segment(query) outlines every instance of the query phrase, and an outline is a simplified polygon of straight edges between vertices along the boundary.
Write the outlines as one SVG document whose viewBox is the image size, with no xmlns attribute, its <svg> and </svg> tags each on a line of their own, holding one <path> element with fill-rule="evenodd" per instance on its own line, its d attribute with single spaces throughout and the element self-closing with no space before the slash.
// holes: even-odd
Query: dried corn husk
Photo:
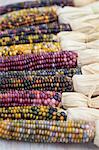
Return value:
<svg viewBox="0 0 99 150">
<path fill-rule="evenodd" d="M 85 43 L 87 40 L 87 34 L 79 32 L 72 31 L 70 32 L 66 32 L 64 31 L 57 34 L 57 35 L 59 39 L 59 41 L 66 40 L 72 40 Z"/>
<path fill-rule="evenodd" d="M 93 95 L 90 95 L 90 97 L 85 96 L 84 94 L 76 92 L 66 92 L 62 93 L 62 105 L 64 109 L 72 108 L 77 107 L 83 107 L 98 108 L 99 110 L 99 96 L 92 98 L 91 97 Z"/>
<path fill-rule="evenodd" d="M 99 24 L 90 23 L 86 22 L 79 22 L 79 20 L 75 22 L 71 22 L 70 24 L 72 28 L 73 31 L 77 31 L 89 34 L 93 33 L 97 31 L 99 31 Z M 63 23 L 66 23 L 70 21 L 65 21 L 67 22 L 63 21 Z M 95 22 L 95 21 L 94 20 L 94 22 Z M 96 20 L 96 22 L 97 22 L 97 21 Z"/>
<path fill-rule="evenodd" d="M 99 120 L 99 110 L 97 109 L 82 107 L 78 107 L 76 108 L 71 108 L 67 109 L 68 116 L 67 114 L 68 118 L 66 119 L 71 120 L 73 119 L 74 120 L 79 120 L 90 121 L 94 121 Z"/>
<path fill-rule="evenodd" d="M 59 32 L 57 35 L 59 41 L 62 42 L 63 40 L 67 41 L 65 40 L 71 40 L 80 42 L 85 43 L 87 43 L 87 48 L 98 48 L 99 46 L 99 32 L 94 31 L 96 32 L 89 34 L 88 34 L 77 31 L 70 31 L 72 32 L 65 31 L 61 31 L 63 32 Z"/>
<path fill-rule="evenodd" d="M 94 33 L 87 35 L 87 42 L 91 42 L 97 40 L 99 40 L 99 32 L 94 32 Z M 97 44 L 97 42 L 99 43 L 99 41 L 97 41 L 96 44 Z"/>
<path fill-rule="evenodd" d="M 99 109 L 99 96 L 96 97 L 88 100 L 88 105 L 89 107 Z"/>
<path fill-rule="evenodd" d="M 76 6 L 82 6 L 87 5 L 91 3 L 97 1 L 95 0 L 74 0 L 75 7 Z"/>
<path fill-rule="evenodd" d="M 93 74 L 99 74 L 99 63 L 93 63 L 95 64 L 86 65 L 81 68 L 82 72 L 82 74 L 86 75 Z"/>
<path fill-rule="evenodd" d="M 85 16 L 97 14 L 99 13 L 99 8 L 98 10 L 99 6 L 99 2 L 96 2 L 92 3 L 86 6 L 80 7 L 76 7 L 66 6 L 62 8 L 60 7 L 58 7 L 57 12 L 58 16 L 61 18 L 62 17 L 63 18 L 64 17 L 69 19 L 73 19 L 73 20 L 84 17 Z"/>
<path fill-rule="evenodd" d="M 93 96 L 99 95 L 99 75 L 97 74 L 93 74 L 95 75 L 74 75 L 73 77 L 73 81 L 74 89 L 75 91 L 83 94 L 90 97 L 90 95 Z"/>
<path fill-rule="evenodd" d="M 87 43 L 87 48 L 90 49 L 95 49 L 99 50 L 99 40 L 97 40 Z M 98 31 L 98 33 L 99 33 L 99 32 Z M 98 35 L 97 34 L 97 36 L 98 36 Z"/>
<path fill-rule="evenodd" d="M 86 16 L 75 19 L 74 22 L 78 22 L 79 21 L 79 22 L 92 23 L 95 21 L 98 21 L 99 19 L 99 14 L 92 14 L 94 15 L 90 14 L 92 15 L 86 15 Z M 80 20 L 78 20 L 78 19 L 79 19 Z"/>
<path fill-rule="evenodd" d="M 79 51 L 78 54 L 78 64 L 81 66 L 87 65 L 95 63 L 99 63 L 99 50 L 97 49 L 87 49 L 83 51 Z"/>
<path fill-rule="evenodd" d="M 87 10 L 91 9 L 95 15 L 96 14 L 99 13 L 99 1 L 96 1 L 94 2 L 82 7 L 82 8 Z"/>
<path fill-rule="evenodd" d="M 86 65 L 86 61 L 88 61 L 90 65 L 91 62 L 92 63 L 99 62 L 99 51 L 98 53 L 99 45 L 99 40 L 98 40 L 91 42 L 86 43 L 82 42 L 79 42 L 80 39 L 75 39 L 75 40 L 68 38 L 62 37 L 64 38 L 60 40 L 60 43 L 62 50 L 65 50 L 63 51 L 68 50 L 75 51 L 79 53 L 79 61 L 80 63 L 84 63 L 84 65 Z M 90 58 L 89 56 L 88 54 L 90 54 Z M 84 59 L 85 61 L 81 60 Z M 86 59 L 89 58 L 89 60 Z M 95 58 L 96 56 L 96 60 Z M 84 62 L 81 62 L 82 61 Z"/>
<path fill-rule="evenodd" d="M 78 31 L 86 33 L 86 32 L 89 33 L 93 33 L 93 32 L 98 30 L 99 32 L 99 11 L 98 7 L 99 9 L 98 5 L 99 7 L 99 2 L 95 2 L 97 3 L 92 3 L 94 4 L 90 5 L 83 7 L 79 8 L 69 7 L 60 8 L 60 6 L 57 10 L 57 12 L 59 19 L 60 23 L 69 23 L 74 31 Z"/>
<path fill-rule="evenodd" d="M 88 107 L 87 103 L 88 103 L 89 98 L 86 96 L 80 93 L 74 92 L 64 92 L 66 93 L 62 93 L 62 104 L 65 109 L 75 107 Z"/>
<path fill-rule="evenodd" d="M 63 18 L 65 19 L 69 19 L 72 20 L 70 19 L 74 20 L 77 19 L 81 17 L 83 17 L 87 15 L 93 14 L 93 12 L 90 8 L 90 10 L 88 9 L 84 9 L 76 7 L 71 7 L 67 6 L 63 8 L 59 7 L 57 10 L 57 13 L 60 19 L 62 20 Z"/>
<path fill-rule="evenodd" d="M 66 50 L 71 51 L 69 50 L 73 51 L 78 52 L 86 49 L 86 43 L 84 43 L 76 41 L 65 39 L 67 40 L 62 40 L 60 44 L 63 51 L 64 50 L 65 51 Z"/>
</svg>

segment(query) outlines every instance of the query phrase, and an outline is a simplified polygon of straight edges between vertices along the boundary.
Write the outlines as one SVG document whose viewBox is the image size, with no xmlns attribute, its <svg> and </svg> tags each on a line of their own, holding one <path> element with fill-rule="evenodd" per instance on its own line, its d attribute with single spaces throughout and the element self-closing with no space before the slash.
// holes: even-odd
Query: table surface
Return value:
<svg viewBox="0 0 99 150">
<path fill-rule="evenodd" d="M 92 144 L 36 144 L 30 143 L 20 142 L 12 141 L 0 140 L 0 150 L 1 150 L 1 146 L 2 148 L 2 150 L 39 150 L 37 149 L 42 150 L 57 150 L 55 149 L 60 150 L 99 150 L 99 148 L 98 148 Z"/>
<path fill-rule="evenodd" d="M 37 149 L 44 150 L 57 150 L 55 149 L 60 150 L 99 150 L 99 148 L 98 148 L 92 144 L 36 144 L 30 143 L 20 142 L 12 141 L 0 140 L 0 150 L 33 150 L 31 149 L 35 150 L 39 150 Z M 0 6 L 10 4 L 16 2 L 29 1 L 31 0 L 0 0 Z"/>
</svg>

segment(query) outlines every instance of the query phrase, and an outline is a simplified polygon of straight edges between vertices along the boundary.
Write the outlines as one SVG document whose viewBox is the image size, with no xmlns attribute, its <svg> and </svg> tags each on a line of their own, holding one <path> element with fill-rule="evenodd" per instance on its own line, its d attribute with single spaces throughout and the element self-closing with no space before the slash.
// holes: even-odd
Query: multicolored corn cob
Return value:
<svg viewBox="0 0 99 150">
<path fill-rule="evenodd" d="M 23 89 L 28 90 L 33 89 L 35 90 L 50 91 L 62 92 L 73 91 L 73 85 L 72 78 L 70 78 L 66 76 L 63 75 L 57 76 L 58 75 L 54 76 L 33 76 L 29 75 L 31 76 L 16 77 L 12 78 L 1 78 L 0 81 L 0 91 L 4 91 L 12 89 L 15 90 L 25 90 Z"/>
<path fill-rule="evenodd" d="M 24 44 L 29 44 L 43 42 L 54 42 L 58 40 L 56 40 L 57 38 L 58 37 L 53 34 L 38 34 L 40 35 L 36 34 L 38 35 L 28 35 L 24 36 L 24 35 L 19 36 L 15 36 L 7 37 L 0 38 L 0 46 L 4 46 L 8 45 L 9 47 L 9 45 Z"/>
<path fill-rule="evenodd" d="M 77 57 L 78 57 L 77 53 L 70 51 L 62 51 L 60 52 L 53 52 L 55 53 L 51 52 L 49 53 L 35 54 L 21 55 L 15 56 L 5 57 L 7 58 L 0 57 L 0 71 L 14 71 L 12 70 L 16 71 L 29 70 L 34 70 L 47 69 L 66 68 L 75 68 L 77 65 Z"/>
<path fill-rule="evenodd" d="M 38 54 L 44 52 L 57 52 L 61 51 L 61 47 L 59 42 L 42 42 L 40 43 L 26 44 L 13 45 L 9 46 L 1 46 L 0 49 L 0 56 L 12 56 L 24 54 L 29 54 L 34 53 Z"/>
<path fill-rule="evenodd" d="M 34 35 L 34 34 L 38 35 L 36 34 L 49 34 L 53 33 L 56 34 L 62 31 L 72 31 L 71 26 L 68 24 L 60 24 L 57 22 L 52 22 L 54 23 L 44 24 L 37 25 L 35 26 L 36 25 L 30 26 L 25 26 L 14 29 L 10 30 L 12 29 L 1 31 L 0 32 L 0 38 L 5 37 L 17 36 L 21 36 L 24 35 L 24 36 L 32 34 Z"/>
<path fill-rule="evenodd" d="M 77 68 L 63 69 L 51 69 L 47 70 L 49 69 L 44 70 L 32 71 L 12 71 L 4 72 L 0 72 L 0 78 L 16 78 L 28 76 L 49 76 L 60 75 L 64 75 L 69 77 L 73 77 L 73 75 L 77 74 L 81 74 L 81 68 L 79 67 L 75 67 Z"/>
<path fill-rule="evenodd" d="M 1 94 L 0 92 L 0 107 L 4 107 L 17 106 L 41 106 L 39 105 L 43 106 L 47 106 L 60 107 L 61 105 L 61 97 L 62 97 L 61 93 L 48 91 L 42 91 L 26 90 L 20 91 L 14 90 L 16 91 L 11 90 L 11 91 L 4 93 Z"/>
<path fill-rule="evenodd" d="M 19 106 L 17 107 L 4 107 L 0 108 L 0 118 L 4 120 L 9 118 L 10 119 L 23 119 L 32 120 L 30 119 L 37 120 L 62 120 L 66 121 L 67 117 L 67 112 L 62 109 L 58 108 L 58 107 L 42 106 Z"/>
<path fill-rule="evenodd" d="M 78 121 L 55 121 L 49 120 L 51 121 L 39 120 L 2 120 L 4 121 L 0 121 L 0 137 L 4 139 L 11 140 L 15 140 L 32 142 L 41 143 L 86 143 L 91 142 L 94 140 L 95 132 L 95 124 L 90 122 Z"/>
<path fill-rule="evenodd" d="M 58 17 L 57 19 L 56 8 L 54 7 L 44 7 L 40 8 L 37 8 L 25 9 L 17 11 L 12 12 L 2 16 L 0 19 L 0 30 L 10 29 L 14 29 L 20 26 L 22 26 L 27 25 L 27 26 L 31 25 L 35 25 L 44 23 L 48 23 L 52 22 L 57 21 Z"/>
<path fill-rule="evenodd" d="M 18 10 L 30 8 L 39 7 L 49 6 L 53 5 L 66 6 L 73 6 L 73 0 L 64 0 L 66 1 L 62 0 L 37 0 L 33 1 L 22 2 L 11 4 L 5 6 L 1 6 L 0 9 L 0 15 L 10 12 Z"/>
</svg>

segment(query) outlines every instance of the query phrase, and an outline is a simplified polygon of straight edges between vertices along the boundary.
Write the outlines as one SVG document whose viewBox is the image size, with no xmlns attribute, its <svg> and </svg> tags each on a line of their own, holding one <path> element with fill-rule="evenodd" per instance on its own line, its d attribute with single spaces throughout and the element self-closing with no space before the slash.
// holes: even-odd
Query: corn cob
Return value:
<svg viewBox="0 0 99 150">
<path fill-rule="evenodd" d="M 0 60 L 0 71 L 10 71 L 17 70 L 15 71 L 20 70 L 18 71 L 27 70 L 34 70 L 47 69 L 66 68 L 73 68 L 77 66 L 77 53 L 69 51 L 62 51 L 60 52 L 54 52 L 38 54 L 32 54 L 24 55 L 12 56 L 4 58 L 1 57 Z"/>
<path fill-rule="evenodd" d="M 36 0 L 34 1 L 20 2 L 12 4 L 9 4 L 5 6 L 1 6 L 0 9 L 0 15 L 4 14 L 9 12 L 16 11 L 23 9 L 33 8 L 49 6 L 54 5 L 63 6 L 61 7 L 66 6 L 78 6 L 76 7 L 80 6 L 87 5 L 91 3 L 97 1 L 95 0 L 83 0 L 85 1 L 79 0 L 80 1 L 76 0 Z"/>
<path fill-rule="evenodd" d="M 47 70 L 49 69 L 44 70 L 32 71 L 12 71 L 4 72 L 0 72 L 0 78 L 14 78 L 15 77 L 16 78 L 28 76 L 51 76 L 60 75 L 64 75 L 69 77 L 73 77 L 73 75 L 77 74 L 81 74 L 81 68 L 79 67 L 75 67 L 77 68 L 63 69 L 53 69 Z"/>
<path fill-rule="evenodd" d="M 37 35 L 39 34 L 35 35 L 29 35 L 23 36 L 25 35 L 20 36 L 16 36 L 6 37 L 0 38 L 0 46 L 4 46 L 8 45 L 9 47 L 9 45 L 22 44 L 29 44 L 43 42 L 53 42 L 58 40 L 56 40 L 57 38 L 58 37 L 53 34 L 43 34 Z"/>
<path fill-rule="evenodd" d="M 11 89 L 11 91 L 4 93 L 0 94 L 0 107 L 18 106 L 40 106 L 40 105 L 44 106 L 48 106 L 59 107 L 61 104 L 61 93 L 48 91 L 37 91 L 31 90 L 27 91 L 29 90 L 17 91 L 12 91 Z"/>
<path fill-rule="evenodd" d="M 11 56 L 25 54 L 37 53 L 46 52 L 56 52 L 61 51 L 61 47 L 59 42 L 43 42 L 39 43 L 27 44 L 23 44 L 8 46 L 4 46 L 0 47 L 0 55 L 3 56 Z"/>
<path fill-rule="evenodd" d="M 17 107 L 4 107 L 0 108 L 0 118 L 3 119 L 24 119 L 31 120 L 29 119 L 38 120 L 65 120 L 66 122 L 67 116 L 67 112 L 62 109 L 61 109 L 57 107 L 41 106 L 19 106 Z"/>
<path fill-rule="evenodd" d="M 70 31 L 72 30 L 70 25 L 68 24 L 60 24 L 57 22 L 52 22 L 54 23 L 44 24 L 37 25 L 35 26 L 36 25 L 32 26 L 25 26 L 14 29 L 11 30 L 11 29 L 3 31 L 0 31 L 0 38 L 4 37 L 8 37 L 9 35 L 9 37 L 14 35 L 16 36 L 22 35 L 26 36 L 24 35 L 34 34 L 32 35 L 37 34 L 45 34 L 49 33 L 49 34 L 53 33 L 55 34 L 62 31 Z"/>
<path fill-rule="evenodd" d="M 1 78 L 0 81 L 0 91 L 8 90 L 12 89 L 22 90 L 26 89 L 25 90 L 35 89 L 33 90 L 51 91 L 62 92 L 68 91 L 66 92 L 71 91 L 73 91 L 73 86 L 72 79 L 66 76 L 62 75 L 58 76 L 27 76 L 11 78 Z"/>
<path fill-rule="evenodd" d="M 4 121 L 0 121 L 0 137 L 4 139 L 11 140 L 15 140 L 32 142 L 45 143 L 86 143 L 91 142 L 94 140 L 95 134 L 95 124 L 91 122 L 78 121 L 54 121 L 36 120 L 2 120 Z"/>
<path fill-rule="evenodd" d="M 65 6 L 69 6 L 67 5 L 72 6 L 73 5 L 73 1 L 71 0 L 64 0 L 66 1 L 60 0 L 38 0 L 34 1 L 22 2 L 6 5 L 7 6 L 1 6 L 0 9 L 0 15 L 10 12 L 18 10 L 31 8 L 38 7 L 42 7 L 45 6 L 43 7 L 48 6 L 54 5 Z"/>
<path fill-rule="evenodd" d="M 42 42 L 40 43 L 26 44 L 13 45 L 9 46 L 1 46 L 0 49 L 0 56 L 13 56 L 17 55 L 26 54 L 36 53 L 39 54 L 37 53 L 48 52 L 56 52 L 61 51 L 61 47 L 59 42 Z"/>
<path fill-rule="evenodd" d="M 0 30 L 10 29 L 14 29 L 20 26 L 29 25 L 35 25 L 44 23 L 48 23 L 52 22 L 57 21 L 57 16 L 56 11 L 55 9 L 57 8 L 51 7 L 44 7 L 40 8 L 37 8 L 25 9 L 17 11 L 12 12 L 2 16 L 0 19 Z"/>
</svg>

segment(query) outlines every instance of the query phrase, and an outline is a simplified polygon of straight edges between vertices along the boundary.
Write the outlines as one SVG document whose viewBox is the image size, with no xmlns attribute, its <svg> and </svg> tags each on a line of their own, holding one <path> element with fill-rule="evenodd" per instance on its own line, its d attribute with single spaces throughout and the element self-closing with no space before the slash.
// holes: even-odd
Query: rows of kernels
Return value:
<svg viewBox="0 0 99 150">
<path fill-rule="evenodd" d="M 64 75 L 69 77 L 73 77 L 73 75 L 77 74 L 81 74 L 81 68 L 79 67 L 75 67 L 77 68 L 72 68 L 68 69 L 64 68 L 66 69 L 47 69 L 43 70 L 31 71 L 13 71 L 3 72 L 5 71 L 0 72 L 0 78 L 16 78 L 28 76 L 51 76 L 60 75 Z"/>
<path fill-rule="evenodd" d="M 31 25 L 35 25 L 43 23 L 48 23 L 52 22 L 57 21 L 57 15 L 55 9 L 54 11 L 54 7 L 45 7 L 47 8 L 43 8 L 37 9 L 39 8 L 24 9 L 19 11 L 15 11 L 2 16 L 0 20 L 0 30 L 10 29 L 14 29 L 18 27 L 17 26 Z"/>
<path fill-rule="evenodd" d="M 13 91 L 11 89 L 11 91 L 4 93 L 0 93 L 0 107 L 17 106 L 28 106 L 26 105 L 30 106 L 28 105 L 34 106 L 38 106 L 42 105 L 43 107 L 43 105 L 47 106 L 60 107 L 61 105 L 61 95 L 62 97 L 61 93 L 48 91 L 37 91 L 31 90 L 15 91 L 17 90 Z"/>
<path fill-rule="evenodd" d="M 54 106 L 61 106 L 56 101 L 57 94 L 52 96 L 50 92 L 50 96 L 49 98 L 51 101 L 51 95 L 53 99 L 52 103 L 46 101 L 47 97 L 47 90 L 64 92 L 67 91 L 73 91 L 73 86 L 72 79 L 66 76 L 65 72 L 64 67 L 69 71 L 66 74 L 70 74 L 68 76 L 72 77 L 76 70 L 77 62 L 77 54 L 73 52 L 66 52 L 68 51 L 52 53 L 30 54 L 34 52 L 38 53 L 38 51 L 49 52 L 50 48 L 43 46 L 39 44 L 33 48 L 33 42 L 56 42 L 56 36 L 53 34 L 46 34 L 48 26 L 44 27 L 45 30 L 41 31 L 38 29 L 32 32 L 33 28 L 29 27 L 29 25 L 34 25 L 45 23 L 53 22 L 54 26 L 57 20 L 56 8 L 52 7 L 48 7 L 44 8 L 26 9 L 10 13 L 1 17 L 0 22 L 0 30 L 8 29 L 12 29 L 3 33 L 1 33 L 0 46 L 19 44 L 26 44 L 31 43 L 22 49 L 19 45 L 11 47 L 15 53 L 11 53 L 11 49 L 7 47 L 5 50 L 1 51 L 1 55 L 7 56 L 11 55 L 12 57 L 6 57 L 0 58 L 0 71 L 23 70 L 28 70 L 51 69 L 58 69 L 63 68 L 63 69 L 55 71 L 53 76 L 53 70 L 48 71 L 46 70 L 43 73 L 39 71 L 35 72 L 40 75 L 28 74 L 20 75 L 11 77 L 4 77 L 0 78 L 0 87 L 1 91 L 0 98 L 3 102 L 4 106 L 0 108 L 0 137 L 10 139 L 21 140 L 33 142 L 48 142 L 75 143 L 88 142 L 94 140 L 95 129 L 93 123 L 87 123 L 82 121 L 76 122 L 72 121 L 66 122 L 67 118 L 67 111 Z M 63 30 L 63 26 L 57 27 L 52 29 L 50 25 L 49 33 L 56 33 L 59 31 Z M 29 90 L 27 89 L 41 90 L 43 91 L 33 91 L 32 96 L 30 91 L 20 91 L 20 90 Z M 25 26 L 23 31 L 16 29 L 18 25 L 19 26 Z M 42 94 L 44 94 L 44 90 L 46 91 L 45 97 L 41 98 Z M 32 51 L 26 48 L 31 45 L 30 49 L 34 49 Z M 52 47 L 52 51 L 58 48 Z M 10 91 L 8 90 L 15 90 L 19 90 L 19 91 Z M 24 105 L 23 100 L 27 106 L 21 106 Z M 10 36 L 9 32 L 13 32 Z M 9 49 L 9 53 L 6 53 L 8 49 Z M 37 106 L 39 105 L 47 105 L 45 106 Z M 37 105 L 35 106 L 28 106 L 30 105 Z M 37 27 L 35 25 L 34 30 Z M 35 33 L 37 35 L 31 35 Z M 12 56 L 18 54 L 18 56 Z M 10 120 L 4 120 L 6 119 L 12 119 Z M 16 118 L 18 120 L 12 120 Z M 43 32 L 45 34 L 40 34 Z M 8 34 L 8 36 L 3 37 Z M 34 97 L 36 97 L 35 102 Z M 21 52 L 19 52 L 21 48 Z M 23 50 L 27 49 L 26 51 Z M 51 120 L 49 121 L 45 120 Z"/>
<path fill-rule="evenodd" d="M 52 6 L 51 7 L 47 6 L 49 7 L 45 7 L 33 8 L 25 9 L 17 11 L 16 11 L 6 14 L 2 16 L 0 21 L 2 22 L 2 20 L 9 19 L 13 19 L 13 20 L 18 18 L 19 17 L 23 17 L 23 13 L 25 15 L 31 15 L 35 13 L 35 14 L 42 13 L 47 12 L 45 13 L 54 12 L 56 15 L 56 7 Z"/>
<path fill-rule="evenodd" d="M 58 108 L 58 107 L 42 106 L 19 106 L 17 107 L 4 107 L 0 108 L 0 118 L 3 119 L 25 119 L 30 120 L 28 119 L 41 120 L 65 120 L 66 122 L 67 118 L 67 112 L 62 109 Z"/>
<path fill-rule="evenodd" d="M 61 51 L 61 47 L 59 42 L 42 42 L 40 43 L 27 44 L 23 44 L 8 46 L 4 46 L 0 47 L 0 56 L 13 56 L 17 55 L 26 54 L 36 53 L 36 54 L 44 52 L 56 52 Z"/>
<path fill-rule="evenodd" d="M 2 31 L 0 31 L 0 38 L 4 37 L 17 36 L 22 35 L 20 36 L 24 35 L 24 36 L 32 34 L 34 35 L 37 34 L 49 34 L 53 33 L 55 34 L 62 31 L 70 31 L 72 30 L 70 25 L 68 24 L 60 24 L 57 22 L 52 22 L 54 23 L 44 24 L 40 24 L 36 26 L 35 25 L 33 26 L 29 26 L 19 27 L 15 29 L 11 29 Z"/>
<path fill-rule="evenodd" d="M 39 7 L 49 6 L 53 5 L 66 6 L 64 5 L 68 6 L 66 5 L 72 6 L 73 5 L 73 1 L 71 0 L 72 1 L 68 0 L 64 0 L 66 1 L 60 0 L 38 0 L 40 1 L 35 1 L 21 2 L 13 4 L 10 4 L 6 6 L 1 6 L 0 9 L 0 15 L 3 14 L 14 11 L 22 9 L 30 8 Z"/>
<path fill-rule="evenodd" d="M 23 36 L 25 35 L 18 36 L 4 37 L 0 38 L 0 46 L 8 46 L 6 45 L 10 46 L 8 45 L 22 44 L 29 44 L 43 42 L 56 42 L 57 40 L 56 41 L 57 37 L 53 34 L 38 34 L 40 35 L 36 34 L 38 35 L 29 35 Z"/>
<path fill-rule="evenodd" d="M 37 90 L 50 91 L 55 91 L 62 92 L 69 91 L 73 91 L 73 84 L 72 79 L 66 76 L 62 75 L 58 76 L 27 76 L 16 78 L 18 77 L 14 78 L 1 78 L 0 81 L 0 89 L 1 91 L 6 90 L 4 91 L 12 89 L 22 90 L 24 89 L 26 90 L 33 89 Z"/>
<path fill-rule="evenodd" d="M 76 121 L 67 121 L 69 122 L 63 121 L 52 121 L 36 120 L 7 120 L 3 121 L 0 121 L 1 122 L 0 125 L 1 128 L 0 137 L 10 139 L 27 141 L 32 142 L 39 142 L 46 143 L 44 142 L 56 143 L 58 142 L 63 143 L 87 143 L 93 140 L 94 139 L 95 131 L 95 126 L 93 123 L 89 123 L 82 121 L 74 122 Z"/>
<path fill-rule="evenodd" d="M 77 66 L 77 53 L 69 51 L 62 51 L 60 52 L 54 52 L 38 54 L 30 54 L 24 55 L 12 56 L 4 58 L 1 57 L 0 60 L 0 71 L 10 71 L 14 70 L 15 72 L 15 70 L 19 71 L 24 70 L 38 70 L 43 69 L 66 68 L 72 68 Z"/>
</svg>

